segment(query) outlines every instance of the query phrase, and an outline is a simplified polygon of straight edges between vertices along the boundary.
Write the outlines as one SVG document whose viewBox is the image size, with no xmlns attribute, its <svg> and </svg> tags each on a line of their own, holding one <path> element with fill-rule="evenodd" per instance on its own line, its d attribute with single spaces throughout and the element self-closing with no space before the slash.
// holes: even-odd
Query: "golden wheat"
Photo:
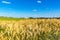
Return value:
<svg viewBox="0 0 60 40">
<path fill-rule="evenodd" d="M 10 21 L 6 20 L 0 20 L 0 40 L 60 40 L 60 19 L 27 19 L 25 20 L 21 20 L 15 21 L 17 20 L 10 20 L 12 21 L 8 20 Z"/>
</svg>

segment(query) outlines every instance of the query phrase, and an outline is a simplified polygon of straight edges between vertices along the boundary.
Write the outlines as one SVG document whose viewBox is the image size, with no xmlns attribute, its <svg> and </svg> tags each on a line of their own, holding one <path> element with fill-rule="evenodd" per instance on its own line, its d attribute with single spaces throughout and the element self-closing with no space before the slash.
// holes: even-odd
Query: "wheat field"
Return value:
<svg viewBox="0 0 60 40">
<path fill-rule="evenodd" d="M 18 21 L 14 20 L 0 20 L 0 40 L 60 40 L 60 19 L 23 19 L 25 20 L 21 19 L 23 20 L 16 20 Z"/>
</svg>

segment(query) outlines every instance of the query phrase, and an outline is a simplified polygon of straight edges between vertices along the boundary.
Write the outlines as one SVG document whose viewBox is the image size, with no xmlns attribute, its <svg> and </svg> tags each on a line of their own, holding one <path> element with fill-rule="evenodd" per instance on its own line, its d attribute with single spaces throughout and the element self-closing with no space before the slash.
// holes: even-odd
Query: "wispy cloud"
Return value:
<svg viewBox="0 0 60 40">
<path fill-rule="evenodd" d="M 7 4 L 11 4 L 11 2 L 5 1 L 1 1 L 1 3 Z"/>
<path fill-rule="evenodd" d="M 34 9 L 31 11 L 36 12 L 37 12 L 37 9 Z"/>
<path fill-rule="evenodd" d="M 38 0 L 37 3 L 42 3 L 42 1 Z"/>
</svg>

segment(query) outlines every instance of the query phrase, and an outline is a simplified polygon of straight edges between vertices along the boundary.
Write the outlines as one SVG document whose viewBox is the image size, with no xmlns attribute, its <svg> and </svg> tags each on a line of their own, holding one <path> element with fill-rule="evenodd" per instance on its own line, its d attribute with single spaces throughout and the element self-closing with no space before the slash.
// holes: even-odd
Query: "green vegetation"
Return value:
<svg viewBox="0 0 60 40">
<path fill-rule="evenodd" d="M 0 17 L 0 20 L 17 20 L 26 19 L 24 18 L 20 18 L 8 17 L 2 17 L 4 16 Z"/>
</svg>

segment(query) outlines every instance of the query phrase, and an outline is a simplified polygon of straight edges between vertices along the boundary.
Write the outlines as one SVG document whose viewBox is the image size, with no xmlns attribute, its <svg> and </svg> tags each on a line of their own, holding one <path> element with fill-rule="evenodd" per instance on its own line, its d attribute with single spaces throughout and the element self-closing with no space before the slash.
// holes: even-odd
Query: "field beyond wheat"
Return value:
<svg viewBox="0 0 60 40">
<path fill-rule="evenodd" d="M 23 19 L 21 20 L 0 20 L 0 40 L 60 40 L 60 19 Z"/>
</svg>

